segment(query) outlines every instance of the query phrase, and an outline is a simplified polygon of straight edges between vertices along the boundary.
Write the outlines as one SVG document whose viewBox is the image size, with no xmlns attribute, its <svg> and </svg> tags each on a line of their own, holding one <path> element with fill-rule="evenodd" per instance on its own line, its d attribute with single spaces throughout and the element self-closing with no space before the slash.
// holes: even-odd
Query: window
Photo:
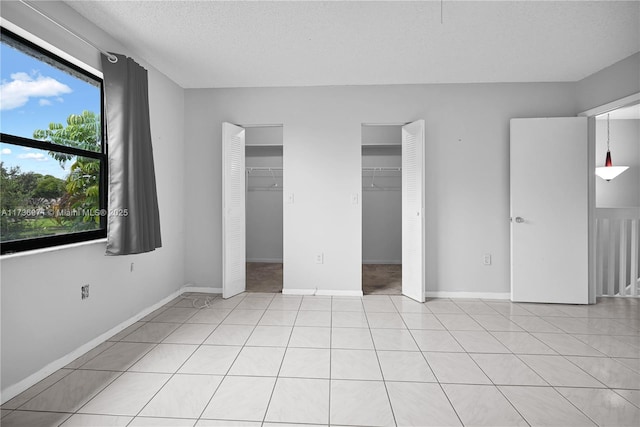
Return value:
<svg viewBox="0 0 640 427">
<path fill-rule="evenodd" d="M 2 28 L 1 35 L 0 55 L 2 59 L 0 95 L 0 244 L 2 254 L 102 238 L 106 237 L 106 188 L 107 165 L 103 121 L 103 87 L 101 79 L 22 38 Z"/>
</svg>

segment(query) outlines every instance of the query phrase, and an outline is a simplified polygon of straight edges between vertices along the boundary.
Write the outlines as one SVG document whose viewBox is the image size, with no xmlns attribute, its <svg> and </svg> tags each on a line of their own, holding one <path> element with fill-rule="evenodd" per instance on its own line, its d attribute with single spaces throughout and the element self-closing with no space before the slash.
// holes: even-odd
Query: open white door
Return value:
<svg viewBox="0 0 640 427">
<path fill-rule="evenodd" d="M 583 117 L 566 118 L 512 119 L 510 126 L 511 271 L 511 300 L 524 302 L 588 304 L 588 174 L 593 172 L 588 163 L 587 119 Z"/>
<path fill-rule="evenodd" d="M 246 287 L 246 272 L 245 187 L 245 129 L 226 122 L 222 124 L 222 151 L 223 171 L 222 182 L 223 204 L 222 209 L 223 215 L 223 231 L 222 235 L 223 247 L 223 280 L 222 289 L 223 298 L 228 298 L 245 291 Z"/>
<path fill-rule="evenodd" d="M 402 127 L 402 294 L 423 303 L 425 299 L 425 242 L 424 236 L 425 232 L 424 209 L 424 120 L 419 120 Z"/>
</svg>

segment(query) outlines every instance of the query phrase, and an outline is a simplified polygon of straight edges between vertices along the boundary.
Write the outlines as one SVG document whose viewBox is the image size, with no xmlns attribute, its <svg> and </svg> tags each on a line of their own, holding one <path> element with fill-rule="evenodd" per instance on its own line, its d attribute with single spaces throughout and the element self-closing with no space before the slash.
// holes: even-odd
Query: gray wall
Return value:
<svg viewBox="0 0 640 427">
<path fill-rule="evenodd" d="M 184 91 L 148 64 L 150 112 L 163 247 L 151 253 L 141 255 L 111 257 L 105 256 L 105 241 L 75 246 L 3 256 L 1 262 L 1 380 L 3 401 L 12 396 L 7 391 L 21 390 L 16 385 L 44 368 L 56 369 L 55 361 L 91 341 L 178 290 L 184 283 L 184 249 L 185 243 L 183 211 L 185 207 L 184 154 L 182 143 L 184 136 Z M 96 69 L 101 69 L 98 52 L 31 12 L 22 4 L 4 1 L 1 10 L 2 17 L 42 38 Z M 39 7 L 59 21 L 109 50 L 131 54 L 64 4 L 40 3 Z M 90 283 L 90 299 L 81 302 L 80 287 Z M 130 263 L 135 263 L 134 272 L 130 271 Z"/>
<path fill-rule="evenodd" d="M 614 166 L 630 166 L 626 171 L 611 181 L 596 178 L 596 207 L 604 207 L 608 208 L 619 207 L 640 207 L 640 120 L 610 120 L 610 141 L 612 161 Z M 607 128 L 607 123 L 605 119 L 596 121 L 596 166 L 603 166 L 606 154 Z"/>
<path fill-rule="evenodd" d="M 285 198 L 287 192 L 295 193 L 295 204 L 285 206 L 284 252 L 285 288 L 357 292 L 361 290 L 362 232 L 361 206 L 351 205 L 351 194 L 361 194 L 361 123 L 402 123 L 422 118 L 426 120 L 427 291 L 459 291 L 492 294 L 509 292 L 509 250 L 508 151 L 509 119 L 516 117 L 572 116 L 576 114 L 575 83 L 548 83 L 544 84 L 478 84 L 289 88 L 206 89 L 185 90 L 185 156 L 189 161 L 185 181 L 203 183 L 186 189 L 187 204 L 193 208 L 186 213 L 186 279 L 190 283 L 220 287 L 221 278 L 221 136 L 221 122 L 250 123 L 284 123 Z M 493 266 L 483 266 L 481 256 L 486 253 L 492 253 Z M 325 265 L 315 265 L 314 253 L 325 252 Z M 192 213 L 199 211 L 212 212 L 206 221 Z M 204 185 L 211 197 L 201 197 Z"/>
</svg>

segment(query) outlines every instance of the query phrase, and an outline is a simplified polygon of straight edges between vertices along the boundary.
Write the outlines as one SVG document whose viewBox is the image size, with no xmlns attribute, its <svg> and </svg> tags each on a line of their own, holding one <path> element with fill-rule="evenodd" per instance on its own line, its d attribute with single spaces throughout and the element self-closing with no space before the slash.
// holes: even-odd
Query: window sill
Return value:
<svg viewBox="0 0 640 427">
<path fill-rule="evenodd" d="M 22 257 L 24 257 L 65 250 L 80 247 L 97 244 L 106 244 L 107 240 L 106 238 L 99 239 L 81 242 L 67 244 L 49 247 L 38 249 L 23 251 L 19 252 L 0 255 L 0 260 L 4 261 L 4 260 Z"/>
</svg>

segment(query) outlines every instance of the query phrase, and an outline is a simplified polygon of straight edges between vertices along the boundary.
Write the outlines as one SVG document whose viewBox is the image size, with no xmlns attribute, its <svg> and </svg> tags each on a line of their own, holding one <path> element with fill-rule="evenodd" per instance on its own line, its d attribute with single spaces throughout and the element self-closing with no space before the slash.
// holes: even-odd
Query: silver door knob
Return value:
<svg viewBox="0 0 640 427">
<path fill-rule="evenodd" d="M 523 223 L 525 222 L 524 218 L 518 216 L 518 217 L 515 218 L 516 223 Z"/>
</svg>

